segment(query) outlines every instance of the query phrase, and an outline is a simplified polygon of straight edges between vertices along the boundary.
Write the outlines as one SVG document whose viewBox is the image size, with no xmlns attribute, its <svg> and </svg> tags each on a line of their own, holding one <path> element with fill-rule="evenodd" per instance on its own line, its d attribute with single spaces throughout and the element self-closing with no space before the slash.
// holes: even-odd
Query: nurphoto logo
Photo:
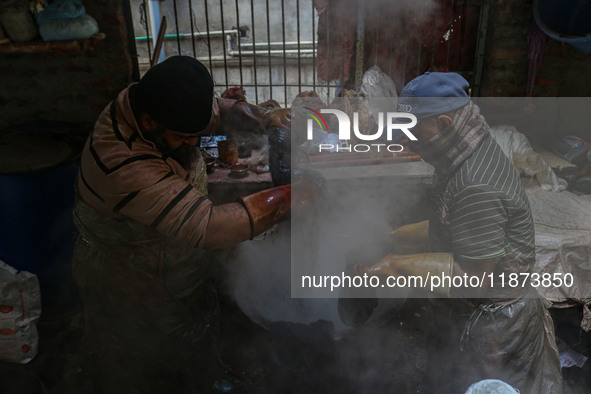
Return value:
<svg viewBox="0 0 591 394">
<path fill-rule="evenodd" d="M 418 139 L 409 131 L 417 124 L 417 119 L 415 115 L 409 113 L 399 112 L 378 113 L 378 127 L 374 134 L 363 134 L 359 129 L 359 112 L 353 112 L 353 132 L 358 141 L 374 141 L 383 140 L 382 136 L 385 129 L 386 137 L 386 141 L 391 142 L 393 139 L 393 130 L 401 130 L 410 140 L 415 141 Z M 347 113 L 336 109 L 320 109 L 320 113 L 308 107 L 304 107 L 306 114 L 310 116 L 307 120 L 307 139 L 312 141 L 313 137 L 314 121 L 321 130 L 328 132 L 328 127 L 325 119 L 321 114 L 331 114 L 337 117 L 338 125 L 338 140 L 347 142 L 351 140 L 351 121 Z M 393 153 L 400 152 L 405 148 L 399 144 L 374 143 L 348 144 L 339 145 L 324 143 L 319 145 L 319 152 L 327 151 L 368 152 L 372 150 L 379 152 L 383 149 Z"/>
</svg>

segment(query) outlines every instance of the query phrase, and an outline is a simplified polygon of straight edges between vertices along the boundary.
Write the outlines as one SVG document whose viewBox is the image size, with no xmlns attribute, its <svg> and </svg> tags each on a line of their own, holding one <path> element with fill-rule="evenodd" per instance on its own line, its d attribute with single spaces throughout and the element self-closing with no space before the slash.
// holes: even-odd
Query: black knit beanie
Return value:
<svg viewBox="0 0 591 394">
<path fill-rule="evenodd" d="M 200 61 L 188 56 L 173 56 L 154 66 L 142 77 L 137 86 L 135 101 L 140 111 L 145 113 L 164 126 L 175 131 L 186 133 L 196 133 L 204 129 L 208 124 L 212 114 L 213 81 L 206 67 Z"/>
</svg>

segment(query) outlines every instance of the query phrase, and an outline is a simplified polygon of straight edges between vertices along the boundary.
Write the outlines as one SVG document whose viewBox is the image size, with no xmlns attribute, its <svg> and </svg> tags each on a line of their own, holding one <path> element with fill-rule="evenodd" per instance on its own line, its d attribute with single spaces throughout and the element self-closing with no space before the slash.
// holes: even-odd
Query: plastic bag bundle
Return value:
<svg viewBox="0 0 591 394">
<path fill-rule="evenodd" d="M 395 84 L 393 80 L 389 76 L 382 72 L 378 66 L 373 66 L 364 73 L 362 85 L 360 89 L 361 93 L 366 97 L 366 107 L 376 123 L 378 123 L 379 118 L 378 117 L 380 112 L 384 113 L 388 112 L 397 111 L 398 96 Z M 382 98 L 390 98 L 389 100 L 385 100 Z M 380 98 L 380 100 L 376 100 L 376 98 Z"/>
<path fill-rule="evenodd" d="M 38 347 L 38 335 L 36 323 L 41 313 L 41 300 L 38 280 L 35 275 L 24 271 L 19 271 L 1 261 L 0 262 L 0 360 L 23 364 L 29 362 L 36 356 Z"/>
<path fill-rule="evenodd" d="M 15 0 L 0 0 L 0 25 L 12 41 L 17 42 L 24 42 L 32 40 L 38 35 L 38 30 L 30 13 L 25 3 Z"/>
<path fill-rule="evenodd" d="M 35 16 L 36 22 L 40 25 L 49 20 L 64 19 L 70 19 L 79 17 L 85 14 L 85 7 L 79 0 L 56 0 L 45 5 L 42 11 L 37 13 Z"/>
<path fill-rule="evenodd" d="M 508 384 L 500 380 L 492 379 L 486 379 L 473 384 L 469 387 L 465 394 L 517 394 L 520 393 Z"/>
<path fill-rule="evenodd" d="M 39 30 L 40 34 L 44 41 L 59 41 L 64 40 L 87 39 L 98 33 L 99 31 L 97 22 L 89 15 L 86 14 L 79 17 L 71 19 L 58 19 L 50 20 L 40 25 Z"/>
<path fill-rule="evenodd" d="M 499 145 L 505 154 L 512 162 L 518 172 L 523 173 L 528 176 L 535 176 L 540 184 L 543 190 L 559 192 L 567 189 L 567 183 L 564 179 L 557 177 L 547 162 L 534 151 L 525 135 L 517 131 L 514 126 L 504 125 L 501 125 L 489 128 L 490 133 Z"/>
<path fill-rule="evenodd" d="M 39 25 L 39 33 L 44 41 L 54 41 L 84 39 L 88 39 L 99 32 L 98 24 L 94 18 L 87 14 L 84 6 L 80 0 L 55 0 L 35 15 L 36 20 Z"/>
</svg>

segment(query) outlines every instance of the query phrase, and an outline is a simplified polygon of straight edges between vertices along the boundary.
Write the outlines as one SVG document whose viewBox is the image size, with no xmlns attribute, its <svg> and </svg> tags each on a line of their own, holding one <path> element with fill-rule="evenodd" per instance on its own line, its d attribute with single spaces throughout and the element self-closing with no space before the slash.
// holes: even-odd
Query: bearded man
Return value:
<svg viewBox="0 0 591 394">
<path fill-rule="evenodd" d="M 213 255 L 210 251 L 251 239 L 282 219 L 290 210 L 292 200 L 311 204 L 318 195 L 318 188 L 310 183 L 307 196 L 292 196 L 290 185 L 266 190 L 241 198 L 238 202 L 216 206 L 207 198 L 207 181 L 204 163 L 197 146 L 199 136 L 216 129 L 225 117 L 244 127 L 262 128 L 261 112 L 242 101 L 218 99 L 213 96 L 213 81 L 205 66 L 192 57 L 174 56 L 151 68 L 140 81 L 123 90 L 103 111 L 85 145 L 76 184 L 75 222 L 79 230 L 73 261 L 74 278 L 82 298 L 88 340 L 94 345 L 100 369 L 102 391 L 106 393 L 161 393 L 204 392 L 211 389 L 218 363 L 213 338 L 218 307 L 215 290 L 212 284 L 212 273 L 219 265 L 220 254 Z"/>
</svg>

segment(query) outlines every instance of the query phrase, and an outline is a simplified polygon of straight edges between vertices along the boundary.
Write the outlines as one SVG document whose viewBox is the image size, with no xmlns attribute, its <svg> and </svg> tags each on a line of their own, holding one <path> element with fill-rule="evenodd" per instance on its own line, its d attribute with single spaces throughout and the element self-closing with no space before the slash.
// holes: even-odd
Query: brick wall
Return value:
<svg viewBox="0 0 591 394">
<path fill-rule="evenodd" d="M 584 96 L 587 97 L 591 96 L 591 55 L 584 54 L 568 44 L 559 42 L 548 37 L 546 40 L 546 47 L 544 53 L 544 59 L 538 69 L 535 88 L 534 95 L 539 96 L 578 97 Z"/>
<path fill-rule="evenodd" d="M 481 93 L 482 96 L 497 97 L 523 97 L 526 92 L 528 77 L 528 51 L 527 38 L 533 19 L 533 8 L 530 0 L 501 0 L 492 2 Z M 591 55 L 586 55 L 565 43 L 546 37 L 542 62 L 538 67 L 533 90 L 533 97 L 591 97 Z M 503 114 L 492 122 L 513 124 L 535 143 L 548 146 L 560 135 L 575 134 L 591 142 L 591 128 L 582 126 L 591 123 L 580 110 L 581 106 L 589 105 L 587 101 L 579 100 L 561 100 L 560 102 L 547 99 L 532 111 L 512 108 L 513 118 L 507 121 L 510 117 Z"/>
<path fill-rule="evenodd" d="M 532 19 L 531 1 L 525 0 L 500 0 L 491 2 L 491 6 L 487 36 L 485 58 L 481 91 L 481 96 L 507 96 L 512 97 L 525 95 L 528 65 L 527 60 L 527 44 L 526 39 Z"/>
<path fill-rule="evenodd" d="M 126 19 L 128 3 L 124 0 L 105 0 L 91 1 L 87 0 L 83 2 L 89 14 L 98 22 L 100 32 L 106 33 L 106 38 L 98 44 L 94 50 L 70 53 L 0 54 L 0 128 L 29 121 L 45 119 L 92 125 L 100 112 L 118 92 L 132 81 L 134 67 L 131 54 Z"/>
<path fill-rule="evenodd" d="M 487 38 L 486 55 L 481 96 L 505 96 L 512 97 L 525 95 L 527 83 L 528 63 L 528 54 L 527 37 L 533 18 L 533 14 L 531 0 L 501 0 L 492 2 L 489 28 Z M 559 42 L 547 37 L 542 63 L 538 69 L 534 87 L 534 96 L 541 97 L 572 97 L 591 96 L 591 55 L 586 55 L 567 44 Z"/>
</svg>

